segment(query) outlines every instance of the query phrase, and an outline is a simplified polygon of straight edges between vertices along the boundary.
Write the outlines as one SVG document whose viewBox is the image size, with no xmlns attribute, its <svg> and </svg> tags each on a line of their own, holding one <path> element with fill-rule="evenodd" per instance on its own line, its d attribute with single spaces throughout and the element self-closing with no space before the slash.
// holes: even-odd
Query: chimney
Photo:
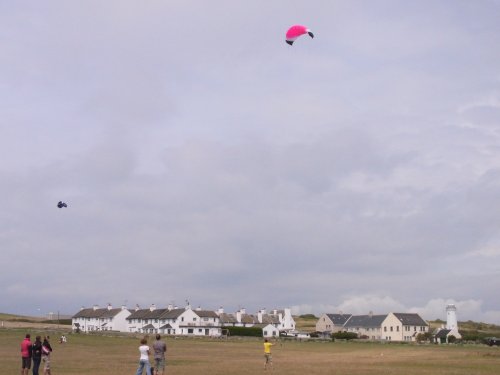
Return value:
<svg viewBox="0 0 500 375">
<path fill-rule="evenodd" d="M 265 309 L 262 309 L 258 311 L 257 315 L 257 319 L 259 323 L 263 323 L 263 316 L 265 313 Z"/>
<path fill-rule="evenodd" d="M 218 310 L 217 314 L 220 315 L 224 313 L 224 310 L 222 306 L 220 306 Z"/>
<path fill-rule="evenodd" d="M 95 311 L 100 307 L 96 304 L 94 305 L 93 306 L 93 310 Z"/>
<path fill-rule="evenodd" d="M 167 309 L 169 311 L 171 311 L 173 309 L 173 305 L 172 304 L 168 304 Z"/>
<path fill-rule="evenodd" d="M 81 306 L 80 311 L 84 310 L 86 308 L 83 306 Z"/>
<path fill-rule="evenodd" d="M 136 304 L 135 309 L 135 311 L 138 311 L 140 308 L 139 304 Z"/>
<path fill-rule="evenodd" d="M 370 310 L 368 315 L 369 315 L 370 318 L 374 317 L 373 316 L 373 311 Z"/>
<path fill-rule="evenodd" d="M 154 311 L 156 308 L 155 304 L 151 304 L 150 309 L 150 311 Z"/>
<path fill-rule="evenodd" d="M 121 310 L 126 310 L 127 309 L 126 305 L 122 305 L 121 308 Z"/>
<path fill-rule="evenodd" d="M 236 319 L 238 323 L 241 323 L 242 319 L 242 310 L 244 309 L 241 309 L 237 311 L 236 314 Z"/>
<path fill-rule="evenodd" d="M 112 307 L 111 303 L 108 303 L 107 308 L 109 310 L 113 309 L 112 308 Z"/>
</svg>

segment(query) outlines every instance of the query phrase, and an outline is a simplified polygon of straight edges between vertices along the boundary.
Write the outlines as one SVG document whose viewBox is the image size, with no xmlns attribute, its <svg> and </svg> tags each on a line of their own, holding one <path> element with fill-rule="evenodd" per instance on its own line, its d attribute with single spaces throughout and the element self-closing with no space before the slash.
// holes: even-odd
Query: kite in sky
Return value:
<svg viewBox="0 0 500 375">
<path fill-rule="evenodd" d="M 58 209 L 59 208 L 67 207 L 67 204 L 65 202 L 59 201 L 57 205 Z"/>
<path fill-rule="evenodd" d="M 294 41 L 301 36 L 307 34 L 312 38 L 314 38 L 314 35 L 306 26 L 302 25 L 292 25 L 288 30 L 286 34 L 286 41 L 289 45 L 293 45 Z"/>
</svg>

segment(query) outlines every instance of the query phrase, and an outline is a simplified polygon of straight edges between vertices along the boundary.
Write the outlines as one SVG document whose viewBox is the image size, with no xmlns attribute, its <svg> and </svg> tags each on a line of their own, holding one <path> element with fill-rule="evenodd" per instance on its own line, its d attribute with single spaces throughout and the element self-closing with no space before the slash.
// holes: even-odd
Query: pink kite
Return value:
<svg viewBox="0 0 500 375">
<path fill-rule="evenodd" d="M 293 42 L 299 37 L 305 34 L 307 34 L 312 38 L 314 38 L 314 34 L 305 26 L 301 25 L 292 25 L 288 30 L 286 34 L 286 41 L 289 45 L 293 45 Z"/>
</svg>

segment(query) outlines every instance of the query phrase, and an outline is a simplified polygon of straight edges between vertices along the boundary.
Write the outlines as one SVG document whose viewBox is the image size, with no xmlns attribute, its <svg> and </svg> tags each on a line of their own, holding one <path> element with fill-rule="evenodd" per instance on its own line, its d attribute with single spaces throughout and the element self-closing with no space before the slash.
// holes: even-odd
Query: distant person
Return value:
<svg viewBox="0 0 500 375">
<path fill-rule="evenodd" d="M 28 373 L 31 367 L 32 348 L 32 344 L 30 340 L 30 334 L 26 334 L 24 339 L 21 344 L 22 367 L 21 375 L 28 375 Z"/>
<path fill-rule="evenodd" d="M 51 375 L 50 362 L 50 355 L 52 351 L 52 348 L 50 344 L 50 336 L 45 336 L 42 345 L 42 360 L 44 364 L 44 375 Z"/>
<path fill-rule="evenodd" d="M 150 353 L 146 338 L 144 338 L 140 341 L 141 345 L 139 347 L 140 356 L 138 369 L 137 370 L 136 375 L 142 375 L 144 367 L 146 368 L 146 375 L 150 375 L 151 373 L 151 368 L 149 360 L 149 355 Z"/>
<path fill-rule="evenodd" d="M 160 334 L 156 334 L 156 340 L 153 345 L 154 355 L 154 366 L 155 374 L 153 375 L 159 375 L 159 374 L 163 375 L 164 373 L 166 361 L 165 354 L 167 350 L 167 347 L 165 342 L 161 340 L 161 338 Z"/>
<path fill-rule="evenodd" d="M 39 375 L 39 369 L 41 361 L 42 353 L 42 343 L 41 338 L 40 336 L 36 336 L 35 342 L 33 343 L 32 348 L 33 369 L 33 375 Z"/>
<path fill-rule="evenodd" d="M 271 343 L 266 339 L 264 341 L 264 355 L 265 357 L 264 370 L 267 370 L 268 363 L 273 369 L 272 357 L 271 352 L 271 346 L 275 345 Z"/>
</svg>

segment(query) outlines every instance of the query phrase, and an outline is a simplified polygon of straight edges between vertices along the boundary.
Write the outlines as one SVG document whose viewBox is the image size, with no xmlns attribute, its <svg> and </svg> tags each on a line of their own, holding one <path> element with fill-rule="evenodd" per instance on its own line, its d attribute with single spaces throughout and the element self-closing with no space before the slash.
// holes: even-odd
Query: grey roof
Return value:
<svg viewBox="0 0 500 375">
<path fill-rule="evenodd" d="M 132 312 L 127 318 L 127 320 L 138 319 L 160 319 L 162 315 L 169 311 L 166 309 L 156 309 L 152 310 L 149 308 L 145 309 L 139 309 Z"/>
<path fill-rule="evenodd" d="M 428 325 L 418 314 L 414 313 L 393 313 L 400 321 L 404 326 L 426 326 Z"/>
<path fill-rule="evenodd" d="M 349 319 L 352 315 L 353 314 L 326 314 L 331 321 L 332 321 L 335 326 L 343 326 Z"/>
<path fill-rule="evenodd" d="M 254 324 L 259 323 L 259 322 L 256 316 L 249 314 L 242 314 L 241 317 L 241 323 L 248 324 Z"/>
<path fill-rule="evenodd" d="M 219 316 L 221 323 L 237 323 L 236 317 L 232 314 L 224 313 L 219 314 Z"/>
<path fill-rule="evenodd" d="M 180 315 L 186 311 L 184 308 L 177 308 L 179 309 L 166 310 L 160 317 L 160 319 L 177 319 Z"/>
<path fill-rule="evenodd" d="M 144 329 L 152 329 L 156 328 L 151 324 L 149 324 L 143 327 L 141 328 Z"/>
<path fill-rule="evenodd" d="M 90 308 L 86 308 L 81 310 L 72 317 L 73 319 L 78 318 L 111 318 L 117 315 L 118 313 L 122 311 L 122 309 L 120 308 L 113 309 L 103 308 L 96 308 L 98 309 Z"/>
<path fill-rule="evenodd" d="M 194 310 L 195 313 L 200 317 L 218 318 L 219 316 L 214 311 L 204 310 Z"/>
<path fill-rule="evenodd" d="M 446 338 L 447 336 L 451 331 L 452 330 L 446 329 L 440 329 L 435 335 L 436 338 Z"/>
<path fill-rule="evenodd" d="M 351 327 L 355 327 L 374 328 L 381 327 L 382 323 L 388 315 L 359 315 L 357 316 L 351 316 L 349 320 L 345 323 L 344 327 L 348 328 Z"/>
<path fill-rule="evenodd" d="M 262 323 L 265 324 L 278 324 L 280 323 L 278 315 L 270 314 L 263 314 L 262 317 Z"/>
<path fill-rule="evenodd" d="M 166 324 L 162 326 L 161 325 L 160 329 L 169 329 L 173 328 L 170 324 Z"/>
</svg>

